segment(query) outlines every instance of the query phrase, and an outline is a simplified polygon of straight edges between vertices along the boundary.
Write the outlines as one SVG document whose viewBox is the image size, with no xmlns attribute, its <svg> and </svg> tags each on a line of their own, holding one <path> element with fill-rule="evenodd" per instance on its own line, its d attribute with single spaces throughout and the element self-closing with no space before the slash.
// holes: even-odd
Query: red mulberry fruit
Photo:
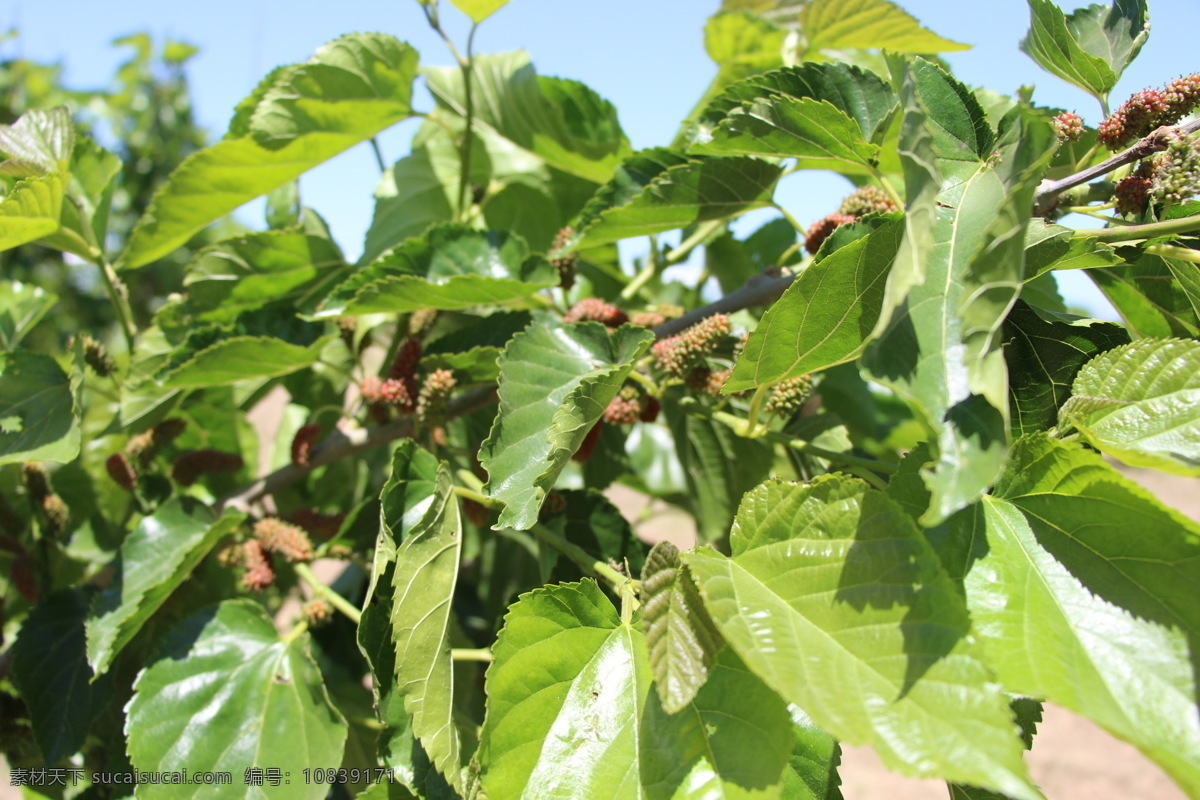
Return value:
<svg viewBox="0 0 1200 800">
<path fill-rule="evenodd" d="M 629 321 L 627 314 L 614 306 L 596 298 L 585 298 L 574 305 L 564 316 L 564 322 L 570 324 L 585 321 L 594 321 L 599 322 L 611 328 L 616 328 Z"/>
</svg>

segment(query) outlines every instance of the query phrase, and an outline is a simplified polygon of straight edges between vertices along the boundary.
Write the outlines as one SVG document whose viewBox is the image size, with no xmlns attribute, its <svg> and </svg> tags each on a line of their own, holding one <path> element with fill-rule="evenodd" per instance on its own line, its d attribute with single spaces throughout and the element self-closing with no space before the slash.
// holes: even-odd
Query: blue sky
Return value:
<svg viewBox="0 0 1200 800">
<path fill-rule="evenodd" d="M 185 40 L 201 48 L 189 69 L 199 119 L 214 138 L 223 132 L 235 104 L 275 65 L 305 60 L 322 43 L 352 31 L 383 31 L 405 39 L 420 51 L 423 64 L 450 64 L 444 45 L 427 27 L 416 0 L 339 0 L 335 3 L 304 0 L 206 0 L 162 3 L 149 0 L 11 0 L 0 7 L 0 28 L 17 27 L 21 36 L 0 46 L 2 55 L 63 62 L 70 86 L 102 86 L 124 55 L 109 42 L 137 30 Z M 702 29 L 719 0 L 609 0 L 591 4 L 576 0 L 513 0 L 482 25 L 476 37 L 477 52 L 527 49 L 541 73 L 582 80 L 616 105 L 625 131 L 636 148 L 667 144 L 716 69 L 704 52 Z M 1007 93 L 1026 83 L 1036 85 L 1035 101 L 1075 110 L 1094 125 L 1100 116 L 1094 99 L 1041 71 L 1017 46 L 1029 23 L 1025 0 L 998 0 L 986 4 L 944 0 L 901 0 L 900 4 L 939 35 L 973 45 L 973 50 L 947 55 L 958 79 Z M 307 175 L 302 182 L 303 201 L 324 213 L 348 256 L 356 256 L 373 207 L 371 197 L 379 172 L 368 149 L 359 147 Z M 1200 28 L 1200 0 L 1151 0 L 1152 34 L 1141 56 L 1126 72 L 1113 97 L 1116 104 L 1131 92 L 1200 69 L 1195 37 Z M 844 181 L 830 174 L 802 173 L 781 191 L 780 200 L 801 222 L 829 213 L 847 189 Z M 402 157 L 415 126 L 410 121 L 385 133 L 380 140 L 389 161 Z M 465 39 L 465 19 L 445 1 L 442 15 L 454 39 Z M 1068 282 L 1069 300 L 1087 302 L 1090 283 L 1080 274 Z M 1059 0 L 1067 10 L 1084 3 Z M 242 217 L 254 223 L 253 210 Z"/>
</svg>

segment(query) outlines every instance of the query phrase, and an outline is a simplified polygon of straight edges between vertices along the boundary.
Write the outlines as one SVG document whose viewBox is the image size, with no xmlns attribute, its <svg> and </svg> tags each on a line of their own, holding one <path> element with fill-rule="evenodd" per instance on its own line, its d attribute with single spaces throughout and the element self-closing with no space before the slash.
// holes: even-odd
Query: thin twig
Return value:
<svg viewBox="0 0 1200 800">
<path fill-rule="evenodd" d="M 711 303 L 693 310 L 677 318 L 650 329 L 660 339 L 676 334 L 716 313 L 730 313 L 747 308 L 768 305 L 777 300 L 796 277 L 792 275 L 768 272 L 751 277 L 738 289 Z"/>
<path fill-rule="evenodd" d="M 313 469 L 413 434 L 415 428 L 411 418 L 404 418 L 378 426 L 346 432 L 336 429 L 312 450 L 309 466 L 287 465 L 255 481 L 245 488 L 218 501 L 217 510 L 229 508 L 246 511 L 256 501 L 300 480 Z M 449 420 L 496 402 L 495 388 L 489 386 L 466 391 L 451 400 L 446 413 Z"/>
<path fill-rule="evenodd" d="M 314 594 L 324 599 L 337 610 L 357 624 L 361 619 L 361 612 L 350 602 L 320 580 L 306 563 L 298 563 L 294 565 L 295 575 L 309 586 Z"/>
<path fill-rule="evenodd" d="M 1060 194 L 1069 189 L 1106 174 L 1122 166 L 1139 160 L 1153 153 L 1165 150 L 1170 139 L 1169 134 L 1175 130 L 1182 135 L 1187 135 L 1200 129 L 1200 119 L 1177 127 L 1167 126 L 1161 127 L 1144 137 L 1129 148 L 1113 156 L 1101 163 L 1057 181 L 1043 183 L 1035 193 L 1034 214 L 1043 214 L 1053 207 L 1055 201 Z"/>
</svg>

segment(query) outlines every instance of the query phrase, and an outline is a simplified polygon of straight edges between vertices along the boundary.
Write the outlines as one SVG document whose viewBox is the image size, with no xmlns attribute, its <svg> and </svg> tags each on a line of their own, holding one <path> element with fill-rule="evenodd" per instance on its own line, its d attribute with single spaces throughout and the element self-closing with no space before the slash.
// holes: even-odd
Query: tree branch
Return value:
<svg viewBox="0 0 1200 800">
<path fill-rule="evenodd" d="M 719 313 L 730 313 L 747 308 L 768 305 L 777 300 L 796 277 L 792 275 L 769 271 L 751 277 L 738 289 L 705 306 L 700 307 L 651 329 L 657 338 L 661 339 L 678 333 L 712 315 Z"/>
<path fill-rule="evenodd" d="M 287 465 L 255 481 L 244 489 L 220 499 L 216 505 L 217 512 L 229 508 L 245 511 L 254 502 L 300 480 L 313 469 L 404 437 L 411 436 L 414 430 L 413 419 L 403 418 L 383 425 L 345 432 L 336 429 L 312 450 L 309 466 Z M 447 409 L 447 419 L 458 417 L 493 403 L 496 399 L 496 388 L 488 386 L 465 391 L 451 400 Z"/>
<path fill-rule="evenodd" d="M 1176 127 L 1168 126 L 1161 127 L 1144 137 L 1126 150 L 1113 156 L 1099 164 L 1057 181 L 1044 182 L 1036 192 L 1034 202 L 1034 215 L 1044 214 L 1052 208 L 1059 195 L 1069 189 L 1104 175 L 1122 166 L 1139 160 L 1153 153 L 1166 150 L 1169 139 L 1169 134 L 1176 130 L 1183 136 L 1200 129 L 1200 120 L 1195 120 L 1184 125 Z"/>
</svg>

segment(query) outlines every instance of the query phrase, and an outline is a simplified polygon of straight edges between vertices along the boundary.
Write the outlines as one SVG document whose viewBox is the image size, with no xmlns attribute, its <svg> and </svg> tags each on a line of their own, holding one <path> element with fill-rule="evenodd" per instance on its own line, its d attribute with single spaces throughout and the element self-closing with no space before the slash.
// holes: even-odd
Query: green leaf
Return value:
<svg viewBox="0 0 1200 800">
<path fill-rule="evenodd" d="M 518 302 L 558 282 L 557 272 L 542 256 L 531 256 L 525 240 L 512 233 L 478 231 L 458 225 L 441 225 L 430 229 L 424 237 L 409 240 L 379 260 L 363 268 L 336 287 L 322 303 L 318 317 L 387 312 L 408 312 L 429 308 L 453 310 Z"/>
<path fill-rule="evenodd" d="M 789 763 L 784 773 L 782 797 L 788 800 L 843 800 L 839 788 L 840 781 L 837 770 L 841 757 L 840 747 L 834 738 L 814 724 L 809 716 L 797 706 L 791 705 L 789 709 L 793 722 L 795 741 Z"/>
<path fill-rule="evenodd" d="M 664 412 L 674 440 L 674 447 L 688 487 L 686 502 L 696 520 L 700 541 L 708 543 L 722 541 L 727 535 L 742 496 L 769 475 L 773 459 L 774 446 L 762 439 L 740 436 L 724 424 L 685 412 L 676 402 L 667 401 L 664 405 Z"/>
<path fill-rule="evenodd" d="M 75 589 L 54 593 L 37 605 L 21 625 L 18 637 L 12 648 L 12 671 L 22 699 L 29 712 L 35 738 L 45 764 L 54 764 L 76 753 L 84 743 L 92 721 L 109 699 L 111 688 L 109 680 L 92 683 L 92 672 L 87 663 L 84 624 L 90 600 L 87 591 Z"/>
<path fill-rule="evenodd" d="M 957 185 L 943 169 L 942 178 L 950 183 L 938 195 L 930 229 L 913 229 L 921 220 L 909 215 L 907 236 L 890 274 L 883 317 L 861 360 L 871 376 L 906 398 L 921 419 L 938 454 L 937 464 L 924 475 L 933 497 L 923 523 L 934 524 L 979 497 L 1000 474 L 1007 456 L 1009 398 L 1006 367 L 1000 344 L 1000 327 L 1023 281 L 1024 233 L 1034 192 L 1056 143 L 1045 121 L 1022 109 L 1008 116 L 997 148 L 998 160 L 970 161 L 991 135 L 985 119 L 975 116 L 961 95 L 948 75 L 919 60 L 904 80 L 913 92 L 910 108 L 918 119 L 924 107 L 948 97 L 959 122 L 948 125 L 941 115 L 926 117 L 919 130 L 908 126 L 917 120 L 906 118 L 906 136 L 924 137 L 936 163 L 962 177 Z M 986 136 L 972 127 L 981 118 Z"/>
<path fill-rule="evenodd" d="M 665 148 L 653 148 L 639 151 L 625 159 L 616 169 L 611 177 L 586 204 L 580 214 L 580 229 L 584 229 L 599 218 L 602 212 L 631 202 L 656 178 L 672 167 L 677 167 L 689 163 L 688 157 L 682 153 Z"/>
<path fill-rule="evenodd" d="M 60 172 L 43 175 L 19 180 L 0 202 L 0 252 L 50 235 L 58 231 L 66 176 Z"/>
<path fill-rule="evenodd" d="M 507 4 L 510 0 L 451 0 L 453 5 L 471 18 L 473 22 L 479 23 Z"/>
<path fill-rule="evenodd" d="M 1059 426 L 1075 428 L 1086 441 L 1102 451 L 1132 465 L 1150 467 L 1182 475 L 1200 475 L 1200 343 L 1187 340 L 1142 340 L 1109 350 L 1088 361 L 1075 377 L 1070 398 L 1061 408 Z"/>
<path fill-rule="evenodd" d="M 459 150 L 449 137 L 438 137 L 413 147 L 410 153 L 386 170 L 375 192 L 375 207 L 371 224 L 367 232 L 361 261 L 370 263 L 389 249 L 409 238 L 419 236 L 434 223 L 448 222 L 453 218 L 458 205 L 460 158 Z M 473 166 L 479 161 L 473 156 Z"/>
<path fill-rule="evenodd" d="M 481 736 L 480 753 L 484 787 L 491 797 L 667 800 L 683 796 L 779 798 L 779 780 L 792 745 L 790 720 L 783 703 L 727 650 L 716 662 L 708 682 L 685 712 L 668 716 L 651 691 L 645 641 L 640 632 L 623 620 L 593 581 L 536 589 L 511 607 L 494 649 L 495 661 L 486 675 L 489 711 Z"/>
<path fill-rule="evenodd" d="M 628 569 L 628 574 L 635 575 L 643 569 L 647 555 L 647 547 L 634 533 L 629 523 L 618 508 L 596 488 L 582 490 L 556 490 L 563 500 L 562 510 L 541 519 L 541 524 L 592 555 Z M 552 548 L 544 548 L 540 559 L 543 566 L 549 568 L 549 582 L 567 582 L 585 577 L 578 566 Z M 605 426 L 605 431 L 612 430 L 616 435 L 623 455 L 624 437 L 619 434 L 619 426 Z M 584 467 L 586 477 L 587 468 L 599 455 L 595 451 Z M 589 487 L 596 486 L 594 481 L 584 480 Z"/>
<path fill-rule="evenodd" d="M 1022 747 L 1006 701 L 975 649 L 968 611 L 925 538 L 901 508 L 860 481 L 830 475 L 807 484 L 765 483 L 745 497 L 730 537 L 732 559 L 704 549 L 683 556 L 699 585 L 710 613 L 726 640 L 752 671 L 788 701 L 802 707 L 822 729 L 851 744 L 871 744 L 887 766 L 908 775 L 933 776 L 989 787 L 1029 800 L 1041 797 L 1029 782 L 1021 756 Z"/>
<path fill-rule="evenodd" d="M 302 309 L 316 305 L 312 296 L 345 266 L 342 256 L 336 245 L 327 239 L 294 232 L 274 231 L 226 239 L 203 250 L 189 265 L 184 280 L 187 296 L 184 312 L 199 322 L 230 322 L 243 312 L 257 309 L 274 302 L 288 302 Z"/>
<path fill-rule="evenodd" d="M 966 50 L 972 47 L 946 39 L 921 26 L 919 22 L 901 8 L 888 0 L 814 0 L 804 6 L 800 15 L 800 25 L 808 41 L 808 50 L 849 48 L 862 49 L 885 49 L 897 52 L 916 53 L 936 53 Z"/>
<path fill-rule="evenodd" d="M 704 27 L 705 50 L 710 58 L 725 70 L 762 70 L 782 66 L 784 46 L 787 31 L 756 14 L 744 12 L 718 12 L 709 18 Z"/>
<path fill-rule="evenodd" d="M 1029 0 L 1031 15 L 1030 28 L 1019 47 L 1042 68 L 1104 101 L 1126 67 L 1138 53 L 1149 35 L 1146 0 L 1114 0 L 1111 6 L 1096 4 L 1075 11 L 1067 15 L 1050 0 Z"/>
<path fill-rule="evenodd" d="M 1026 281 L 1030 281 L 1052 270 L 1079 269 L 1119 266 L 1125 262 L 1111 246 L 1086 237 L 1077 237 L 1071 229 L 1046 222 L 1041 219 L 1031 219 L 1026 232 Z"/>
<path fill-rule="evenodd" d="M 615 107 L 582 83 L 538 75 L 525 51 L 475 56 L 472 82 L 474 111 L 473 124 L 487 132 L 496 134 L 538 157 L 555 168 L 595 183 L 607 182 L 616 167 L 630 152 L 630 147 L 618 121 Z M 461 70 L 457 66 L 430 68 L 425 71 L 428 88 L 442 107 L 464 117 L 466 104 Z"/>
<path fill-rule="evenodd" d="M 56 296 L 36 286 L 14 281 L 0 282 L 0 349 L 12 351 L 17 347 L 22 339 L 59 300 Z"/>
<path fill-rule="evenodd" d="M 638 723 L 645 707 L 650 680 L 644 645 L 638 632 L 620 620 L 615 609 L 592 580 L 542 588 L 527 594 L 511 606 L 493 650 L 495 660 L 487 673 L 488 712 L 481 735 L 479 759 L 484 769 L 483 785 L 490 797 L 586 797 L 598 800 L 641 797 L 638 764 Z"/>
<path fill-rule="evenodd" d="M 1200 722 L 1196 717 L 1197 695 L 1195 643 L 1200 632 L 1200 614 L 1193 599 L 1200 584 L 1200 527 L 1166 507 L 1085 448 L 1037 436 L 1018 441 L 1005 478 L 983 502 L 953 519 L 954 537 L 966 555 L 965 588 L 972 619 L 991 664 L 1007 690 L 1047 700 L 1082 715 L 1134 745 L 1171 775 L 1190 796 L 1200 792 Z"/>
<path fill-rule="evenodd" d="M 888 272 L 897 254 L 905 229 L 903 221 L 893 221 L 805 269 L 768 310 L 752 333 L 723 390 L 727 394 L 773 384 L 785 379 L 821 370 L 856 358 L 866 346 L 879 319 Z"/>
<path fill-rule="evenodd" d="M 55 360 L 45 355 L 23 350 L 0 353 L 0 465 L 35 460 L 65 463 L 73 460 L 80 450 L 81 435 L 79 424 L 81 377 L 70 379 Z"/>
<path fill-rule="evenodd" d="M 239 525 L 245 516 L 239 513 L 229 513 L 217 519 L 207 507 L 189 498 L 175 498 L 160 506 L 153 515 L 144 518 L 125 539 L 121 547 L 118 575 L 111 586 L 96 598 L 87 625 L 88 662 L 97 676 L 105 673 L 116 656 L 216 544 Z"/>
<path fill-rule="evenodd" d="M 582 232 L 581 246 L 591 247 L 631 237 L 659 233 L 689 226 L 695 223 L 723 219 L 770 205 L 773 188 L 782 171 L 779 166 L 754 158 L 693 157 L 685 163 L 669 167 L 657 175 L 636 194 L 625 202 L 599 211 Z"/>
<path fill-rule="evenodd" d="M 623 326 L 612 334 L 598 322 L 564 326 L 549 320 L 536 322 L 509 342 L 500 360 L 499 409 L 490 434 L 480 449 L 480 460 L 490 477 L 485 491 L 506 504 L 495 527 L 523 530 L 532 526 L 546 494 L 573 453 L 619 391 L 634 361 L 646 352 L 654 336 L 641 327 Z"/>
<path fill-rule="evenodd" d="M 1082 366 L 1096 355 L 1129 342 L 1128 332 L 1120 325 L 1092 320 L 1080 320 L 1074 323 L 1046 321 L 1021 300 L 1006 318 L 1002 331 L 1005 358 L 1008 369 L 1010 389 L 1010 414 L 1014 436 L 1046 430 L 1057 423 L 1058 410 L 1071 394 L 1071 384 Z"/>
<path fill-rule="evenodd" d="M 1090 270 L 1087 274 L 1115 307 L 1135 335 L 1141 338 L 1200 337 L 1200 312 L 1195 308 L 1186 287 L 1176 280 L 1168 261 L 1156 256 L 1143 255 L 1131 258 L 1126 266 Z"/>
<path fill-rule="evenodd" d="M 391 476 L 381 493 L 381 541 L 377 554 L 374 575 L 379 576 L 391 560 L 390 610 L 389 617 L 394 654 L 394 691 L 402 697 L 413 735 L 421 741 L 435 767 L 455 788 L 462 788 L 460 772 L 464 758 L 454 719 L 454 690 L 450 635 L 453 622 L 452 603 L 458 574 L 461 543 L 461 522 L 448 467 L 411 440 L 406 440 L 395 450 Z M 372 593 L 378 588 L 378 577 L 372 585 Z"/>
<path fill-rule="evenodd" d="M 0 174 L 30 175 L 68 171 L 75 144 L 75 130 L 69 107 L 59 106 L 51 109 L 32 109 L 24 113 L 11 125 L 0 125 L 0 151 L 10 159 L 0 165 Z"/>
<path fill-rule="evenodd" d="M 220 771 L 231 772 L 232 784 L 219 791 L 222 797 L 320 800 L 329 792 L 326 785 L 303 780 L 304 771 L 339 767 L 348 730 L 343 716 L 331 702 L 318 667 L 309 652 L 308 634 L 280 639 L 269 616 L 256 601 L 230 599 L 185 621 L 164 643 L 163 657 L 140 672 L 127 711 L 126 729 L 130 761 L 136 769 L 149 772 Z M 212 787 L 194 784 L 145 784 L 138 787 L 139 798 L 172 800 L 212 796 Z M 277 769 L 290 778 L 278 786 L 248 785 L 244 776 L 250 768 Z"/>
<path fill-rule="evenodd" d="M 660 706 L 657 694 L 650 693 L 639 733 L 640 773 L 645 790 L 641 796 L 651 800 L 704 797 L 723 798 L 790 798 L 781 792 L 788 786 L 786 773 L 794 753 L 793 726 L 786 704 L 728 648 L 724 648 L 717 656 L 706 681 L 693 700 L 677 714 L 669 714 Z"/>
<path fill-rule="evenodd" d="M 297 176 L 411 115 L 410 100 L 417 67 L 417 52 L 405 43 L 384 34 L 351 34 L 324 45 L 309 62 L 273 71 L 273 80 L 245 101 L 245 111 L 231 123 L 231 137 L 186 158 L 155 195 L 119 261 L 118 268 L 129 269 L 147 264 L 179 247 L 200 229 L 249 201 L 295 179 Z"/>
<path fill-rule="evenodd" d="M 718 280 L 723 291 L 728 294 L 741 287 L 750 278 L 779 263 L 781 256 L 797 242 L 797 231 L 786 219 L 780 217 L 766 223 L 744 240 L 735 239 L 731 233 L 724 234 L 706 244 L 704 248 L 704 266 Z"/>
<path fill-rule="evenodd" d="M 707 680 L 717 653 L 723 648 L 724 642 L 708 614 L 693 579 L 682 566 L 678 549 L 669 542 L 660 540 L 651 551 L 642 570 L 640 593 L 643 619 L 650 664 L 660 702 L 668 713 L 677 713 L 693 701 L 697 693 Z"/>
<path fill-rule="evenodd" d="M 809 62 L 799 65 L 775 70 L 748 78 L 730 86 L 709 105 L 702 116 L 703 126 L 714 127 L 756 101 L 768 101 L 773 98 L 827 102 L 855 122 L 858 128 L 857 140 L 879 144 L 897 108 L 897 97 L 892 88 L 874 73 L 849 64 L 829 62 Z"/>
<path fill-rule="evenodd" d="M 237 336 L 223 339 L 197 352 L 180 365 L 171 369 L 159 383 L 164 388 L 200 388 L 234 383 L 245 380 L 282 376 L 310 366 L 319 360 L 323 349 L 334 337 L 330 335 L 321 337 L 309 346 L 292 344 L 281 339 L 263 336 Z"/>
</svg>

